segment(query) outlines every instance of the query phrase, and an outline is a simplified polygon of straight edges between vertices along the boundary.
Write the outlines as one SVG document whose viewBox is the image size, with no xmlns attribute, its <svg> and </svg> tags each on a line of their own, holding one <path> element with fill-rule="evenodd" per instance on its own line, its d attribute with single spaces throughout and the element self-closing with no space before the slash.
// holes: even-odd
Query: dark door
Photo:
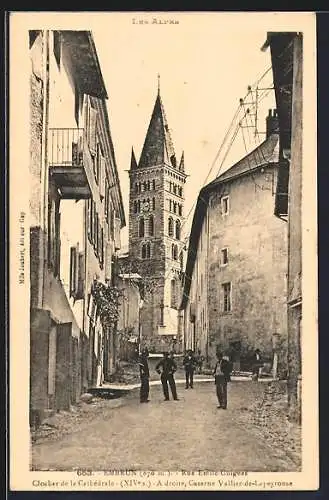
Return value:
<svg viewBox="0 0 329 500">
<path fill-rule="evenodd" d="M 72 353 L 72 343 L 71 339 L 72 329 L 72 323 L 63 323 L 57 325 L 56 352 L 56 375 L 55 388 L 56 410 L 69 410 L 71 402 L 72 380 L 72 369 L 71 365 Z"/>
<path fill-rule="evenodd" d="M 72 404 L 76 403 L 78 395 L 79 389 L 79 379 L 80 379 L 79 375 L 80 371 L 79 366 L 79 347 L 78 338 L 74 337 L 73 336 L 71 340 L 72 342 L 72 369 L 71 367 L 72 383 L 71 402 Z"/>
</svg>

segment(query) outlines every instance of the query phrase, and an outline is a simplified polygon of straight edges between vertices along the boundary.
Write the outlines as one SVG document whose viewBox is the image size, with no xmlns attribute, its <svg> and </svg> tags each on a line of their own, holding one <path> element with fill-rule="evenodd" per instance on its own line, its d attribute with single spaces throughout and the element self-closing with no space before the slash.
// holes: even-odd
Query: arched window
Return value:
<svg viewBox="0 0 329 500">
<path fill-rule="evenodd" d="M 146 243 L 142 245 L 141 256 L 142 254 L 142 259 L 149 259 L 151 255 L 150 248 L 150 243 Z"/>
<path fill-rule="evenodd" d="M 178 258 L 178 249 L 177 245 L 173 244 L 172 245 L 172 258 L 173 260 L 177 260 Z"/>
<path fill-rule="evenodd" d="M 156 186 L 155 179 L 152 180 L 152 185 L 154 191 L 156 188 Z"/>
<path fill-rule="evenodd" d="M 170 180 L 169 185 L 169 189 L 171 193 L 172 190 L 172 183 Z"/>
<path fill-rule="evenodd" d="M 173 202 L 173 212 L 176 213 L 177 209 L 177 203 L 175 202 Z"/>
<path fill-rule="evenodd" d="M 177 194 L 177 188 L 176 184 L 174 184 L 173 189 L 174 194 Z"/>
<path fill-rule="evenodd" d="M 173 308 L 177 308 L 177 284 L 175 279 L 172 279 L 171 282 L 171 307 Z"/>
<path fill-rule="evenodd" d="M 178 187 L 178 192 L 179 196 L 183 197 L 182 196 L 182 187 Z"/>
<path fill-rule="evenodd" d="M 138 212 L 138 208 L 137 201 L 134 201 L 133 208 L 134 206 L 134 213 L 137 213 Z"/>
<path fill-rule="evenodd" d="M 155 210 L 155 197 L 153 197 L 152 200 L 152 209 Z"/>
<path fill-rule="evenodd" d="M 170 198 L 169 203 L 169 210 L 171 213 L 172 209 L 172 201 Z"/>
<path fill-rule="evenodd" d="M 149 234 L 150 236 L 154 236 L 154 219 L 153 215 L 150 215 L 149 220 Z"/>
<path fill-rule="evenodd" d="M 180 204 L 178 204 L 178 213 L 181 217 L 182 213 L 182 205 Z"/>
<path fill-rule="evenodd" d="M 144 220 L 143 216 L 141 219 L 140 217 L 139 224 L 139 235 L 140 237 L 144 237 L 145 231 L 145 227 Z"/>
<path fill-rule="evenodd" d="M 181 224 L 179 220 L 176 220 L 175 229 L 175 235 L 176 239 L 180 240 L 181 236 Z"/>
<path fill-rule="evenodd" d="M 168 234 L 171 238 L 172 237 L 174 236 L 174 223 L 172 217 L 169 217 L 168 222 Z"/>
<path fill-rule="evenodd" d="M 140 211 L 141 203 L 139 199 L 137 202 L 137 211 L 139 214 Z"/>
</svg>

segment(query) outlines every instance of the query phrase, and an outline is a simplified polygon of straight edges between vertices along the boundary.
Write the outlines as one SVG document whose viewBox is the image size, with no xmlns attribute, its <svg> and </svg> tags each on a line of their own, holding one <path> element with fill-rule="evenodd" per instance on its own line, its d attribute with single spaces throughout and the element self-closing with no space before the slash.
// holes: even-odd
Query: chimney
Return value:
<svg viewBox="0 0 329 500">
<path fill-rule="evenodd" d="M 266 118 L 266 138 L 268 138 L 271 134 L 280 132 L 279 131 L 279 123 L 277 111 L 275 108 L 274 110 L 270 109 Z"/>
</svg>

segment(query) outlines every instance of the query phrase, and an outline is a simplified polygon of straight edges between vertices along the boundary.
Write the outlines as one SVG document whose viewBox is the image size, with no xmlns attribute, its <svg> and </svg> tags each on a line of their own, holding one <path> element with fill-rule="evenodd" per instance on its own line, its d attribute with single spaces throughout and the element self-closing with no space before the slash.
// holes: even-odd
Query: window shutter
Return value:
<svg viewBox="0 0 329 500">
<path fill-rule="evenodd" d="M 105 279 L 107 280 L 111 280 L 112 274 L 112 243 L 111 241 L 107 241 L 106 243 L 105 260 Z"/>
<path fill-rule="evenodd" d="M 76 282 L 77 254 L 77 248 L 75 247 L 71 247 L 70 250 L 70 297 L 75 297 L 76 291 Z"/>
<path fill-rule="evenodd" d="M 96 248 L 97 238 L 97 217 L 96 208 L 96 204 L 97 203 L 93 202 L 93 244 L 94 248 Z"/>
<path fill-rule="evenodd" d="M 102 156 L 101 155 L 100 162 L 100 174 L 99 183 L 100 193 L 101 199 L 104 199 L 106 195 L 106 187 L 107 183 L 106 176 L 106 172 L 105 167 L 106 169 L 105 158 Z"/>
<path fill-rule="evenodd" d="M 89 241 L 90 241 L 91 237 L 91 211 L 92 201 L 93 200 L 89 199 L 87 201 L 87 233 Z"/>
<path fill-rule="evenodd" d="M 100 246 L 101 244 L 100 253 L 100 258 L 101 266 L 103 269 L 104 263 L 104 231 L 102 227 L 101 230 L 101 239 Z"/>
<path fill-rule="evenodd" d="M 90 150 L 95 154 L 96 154 L 96 130 L 97 116 L 97 112 L 94 108 L 90 106 L 89 111 L 89 130 L 88 141 Z"/>
<path fill-rule="evenodd" d="M 105 205 L 104 208 L 106 221 L 108 222 L 109 218 L 109 184 L 106 176 L 105 179 L 105 203 L 104 201 Z"/>
<path fill-rule="evenodd" d="M 84 252 L 79 252 L 78 256 L 78 260 L 77 287 L 75 299 L 80 300 L 84 298 L 84 294 L 85 274 L 85 263 Z"/>
</svg>

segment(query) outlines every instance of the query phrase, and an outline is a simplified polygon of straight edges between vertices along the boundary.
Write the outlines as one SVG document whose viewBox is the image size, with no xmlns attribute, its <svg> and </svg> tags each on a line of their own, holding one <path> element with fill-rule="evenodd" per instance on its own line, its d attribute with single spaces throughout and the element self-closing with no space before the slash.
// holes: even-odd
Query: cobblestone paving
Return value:
<svg viewBox="0 0 329 500">
<path fill-rule="evenodd" d="M 161 387 L 151 387 L 151 402 L 147 404 L 139 404 L 137 390 L 126 397 L 122 405 L 116 408 L 111 407 L 111 401 L 103 402 L 101 413 L 96 413 L 95 418 L 82 425 L 76 426 L 75 430 L 54 442 L 45 442 L 33 445 L 32 452 L 33 470 L 72 470 L 78 468 L 98 470 L 137 469 L 152 470 L 193 470 L 206 469 L 212 471 L 289 471 L 298 470 L 295 462 L 278 443 L 264 439 L 256 433 L 252 423 L 240 418 L 246 408 L 251 408 L 253 403 L 260 395 L 263 389 L 260 384 L 249 382 L 232 382 L 229 387 L 229 406 L 227 410 L 218 410 L 214 383 L 196 383 L 194 389 L 185 390 L 182 385 L 178 386 L 179 401 L 164 402 Z"/>
</svg>

